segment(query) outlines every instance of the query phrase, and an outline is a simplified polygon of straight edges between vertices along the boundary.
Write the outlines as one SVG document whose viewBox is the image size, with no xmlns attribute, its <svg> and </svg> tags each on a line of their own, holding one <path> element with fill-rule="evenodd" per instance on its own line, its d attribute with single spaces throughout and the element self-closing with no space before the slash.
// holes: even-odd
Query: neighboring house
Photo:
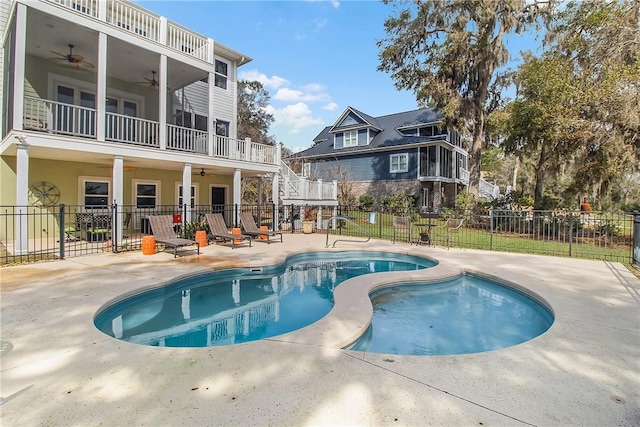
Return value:
<svg viewBox="0 0 640 427">
<path fill-rule="evenodd" d="M 302 159 L 304 175 L 325 180 L 340 179 L 340 185 L 350 185 L 355 197 L 370 194 L 379 202 L 396 192 L 401 191 L 417 197 L 424 210 L 436 210 L 454 205 L 456 195 L 468 184 L 467 151 L 461 147 L 459 135 L 453 130 L 441 126 L 442 116 L 434 110 L 421 109 L 377 117 L 372 117 L 349 106 L 334 124 L 325 128 L 314 140 L 314 146 L 295 155 L 295 159 Z"/>
<path fill-rule="evenodd" d="M 114 203 L 147 209 L 162 205 L 215 205 L 240 204 L 241 177 L 273 176 L 274 194 L 278 195 L 278 179 L 281 163 L 279 146 L 268 146 L 237 138 L 237 70 L 251 58 L 128 1 L 122 0 L 1 0 L 0 5 L 0 33 L 4 42 L 0 54 L 0 98 L 0 179 L 2 186 L 0 206 L 25 206 L 30 204 L 35 184 L 44 182 L 56 187 L 56 196 L 48 200 L 49 204 L 81 205 L 88 209 Z M 3 239 L 15 232 L 16 239 L 24 239 L 30 226 L 26 222 L 12 230 L 0 230 Z M 182 200 L 183 188 L 190 188 L 191 200 Z M 23 244 L 18 242 L 15 246 L 20 253 Z"/>
</svg>

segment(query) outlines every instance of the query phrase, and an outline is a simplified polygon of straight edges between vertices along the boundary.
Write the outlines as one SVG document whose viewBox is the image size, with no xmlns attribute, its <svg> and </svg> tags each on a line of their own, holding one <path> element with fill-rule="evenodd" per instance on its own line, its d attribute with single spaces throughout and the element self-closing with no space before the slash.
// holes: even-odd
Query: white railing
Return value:
<svg viewBox="0 0 640 427">
<path fill-rule="evenodd" d="M 469 180 L 469 172 L 467 169 L 459 168 L 459 175 L 458 173 L 459 179 L 463 181 L 463 183 L 468 184 Z"/>
<path fill-rule="evenodd" d="M 208 40 L 207 38 L 192 32 L 185 28 L 169 21 L 168 26 L 168 30 L 167 45 L 172 48 L 195 57 L 204 61 L 213 62 L 212 60 L 209 60 L 207 53 Z"/>
<path fill-rule="evenodd" d="M 156 122 L 140 118 L 111 113 L 106 113 L 106 125 L 105 140 L 141 145 L 155 147 L 159 147 L 159 124 Z"/>
<path fill-rule="evenodd" d="M 99 0 L 49 0 L 50 2 L 55 3 L 67 8 L 75 10 L 83 14 L 93 17 L 98 17 L 98 6 Z"/>
<path fill-rule="evenodd" d="M 119 28 L 157 42 L 160 41 L 160 17 L 140 7 L 128 2 L 116 1 L 108 2 L 106 22 Z"/>
<path fill-rule="evenodd" d="M 201 154 L 207 154 L 207 131 L 203 131 L 195 129 L 186 128 L 174 125 L 167 125 L 167 148 L 173 150 L 198 153 Z"/>
<path fill-rule="evenodd" d="M 93 18 L 120 29 L 158 43 L 165 43 L 169 47 L 188 55 L 210 63 L 215 62 L 208 55 L 209 42 L 208 38 L 170 21 L 167 21 L 166 34 L 162 34 L 163 29 L 160 16 L 131 2 L 122 0 L 41 0 L 55 4 Z M 100 7 L 103 1 L 106 1 L 106 6 Z"/>
<path fill-rule="evenodd" d="M 88 138 L 96 139 L 96 110 L 33 97 L 24 96 L 23 113 L 23 129 L 57 134 L 71 135 Z M 156 148 L 160 148 L 159 122 L 113 113 L 106 113 L 105 128 L 105 140 Z M 277 148 L 269 145 L 254 143 L 249 140 L 241 140 L 215 135 L 212 156 L 221 158 L 272 165 L 277 165 Z M 167 128 L 167 149 L 208 155 L 208 132 L 169 124 Z"/>
<path fill-rule="evenodd" d="M 45 131 L 50 133 L 70 135 L 85 137 L 95 137 L 95 124 L 96 110 L 88 108 L 25 96 L 24 99 L 23 122 L 23 126 L 25 130 L 34 130 Z"/>
</svg>

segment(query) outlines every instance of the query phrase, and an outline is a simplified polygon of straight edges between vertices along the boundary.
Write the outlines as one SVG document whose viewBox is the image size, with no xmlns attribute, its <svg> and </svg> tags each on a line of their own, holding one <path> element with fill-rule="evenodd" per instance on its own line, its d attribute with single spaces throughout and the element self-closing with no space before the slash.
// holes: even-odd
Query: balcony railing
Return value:
<svg viewBox="0 0 640 427">
<path fill-rule="evenodd" d="M 107 1 L 93 0 L 41 0 L 52 3 L 97 20 L 157 43 L 161 43 L 168 47 L 209 63 L 213 63 L 213 59 L 208 56 L 208 38 L 170 21 L 166 21 L 166 26 L 162 26 L 163 19 L 158 15 L 128 1 L 118 0 Z"/>
<path fill-rule="evenodd" d="M 274 165 L 278 164 L 276 147 L 252 142 L 248 139 L 241 140 L 215 135 L 212 153 L 209 153 L 208 132 L 204 131 L 167 124 L 167 138 L 166 149 L 172 150 L 256 163 Z M 71 135 L 95 140 L 97 136 L 96 127 L 97 110 L 28 96 L 24 96 L 23 125 L 24 130 L 45 132 L 49 134 Z M 141 118 L 106 112 L 105 140 L 130 145 L 136 145 L 160 149 L 161 145 L 159 135 L 160 123 Z"/>
</svg>

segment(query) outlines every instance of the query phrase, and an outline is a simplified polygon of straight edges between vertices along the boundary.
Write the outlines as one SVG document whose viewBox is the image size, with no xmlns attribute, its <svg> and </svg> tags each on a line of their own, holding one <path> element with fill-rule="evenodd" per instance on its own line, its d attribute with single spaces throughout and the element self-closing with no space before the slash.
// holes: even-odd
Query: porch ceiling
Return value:
<svg viewBox="0 0 640 427">
<path fill-rule="evenodd" d="M 73 52 L 83 56 L 86 61 L 98 66 L 98 32 L 87 28 L 72 24 L 68 21 L 41 12 L 30 8 L 27 18 L 28 31 L 26 45 L 26 54 L 46 59 L 56 57 L 51 51 L 67 54 L 69 50 L 68 44 L 74 44 Z M 107 44 L 107 76 L 129 82 L 137 82 L 144 81 L 144 77 L 151 78 L 151 71 L 158 71 L 161 57 L 158 53 L 147 50 L 127 41 L 109 37 Z M 204 70 L 192 67 L 168 57 L 168 86 L 173 90 L 180 88 L 199 80 L 208 75 Z M 76 71 L 80 73 L 95 73 L 95 69 Z M 62 67 L 66 65 L 58 65 L 51 60 L 52 68 Z"/>
</svg>

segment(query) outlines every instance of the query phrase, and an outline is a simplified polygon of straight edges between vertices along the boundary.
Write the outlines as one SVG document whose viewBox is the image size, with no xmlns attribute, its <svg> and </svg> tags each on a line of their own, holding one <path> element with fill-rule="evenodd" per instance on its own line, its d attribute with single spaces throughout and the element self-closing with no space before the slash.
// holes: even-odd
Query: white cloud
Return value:
<svg viewBox="0 0 640 427">
<path fill-rule="evenodd" d="M 303 102 L 296 102 L 298 103 L 287 105 L 282 108 L 275 108 L 272 106 L 267 107 L 267 112 L 273 115 L 274 119 L 274 126 L 280 126 L 290 128 L 288 131 L 289 134 L 298 134 L 304 127 L 319 126 L 324 125 L 324 121 L 320 118 L 313 117 L 313 115 L 307 104 Z"/>
<path fill-rule="evenodd" d="M 261 73 L 257 70 L 253 69 L 254 70 L 244 70 L 239 73 L 239 79 L 244 80 L 253 81 L 257 81 L 263 84 L 266 88 L 277 89 L 281 87 L 289 84 L 289 81 L 283 78 L 276 76 L 269 77 L 263 73 Z"/>
<path fill-rule="evenodd" d="M 338 105 L 334 102 L 331 102 L 322 107 L 325 110 L 329 111 L 333 111 L 337 109 Z"/>
<path fill-rule="evenodd" d="M 280 88 L 273 97 L 274 101 L 275 100 L 286 102 L 314 102 L 328 100 L 330 97 L 325 92 L 311 91 L 305 91 L 287 88 Z"/>
<path fill-rule="evenodd" d="M 316 29 L 316 31 L 318 31 L 325 27 L 326 23 L 327 25 L 327 20 L 325 19 L 315 19 L 314 22 Z"/>
</svg>

